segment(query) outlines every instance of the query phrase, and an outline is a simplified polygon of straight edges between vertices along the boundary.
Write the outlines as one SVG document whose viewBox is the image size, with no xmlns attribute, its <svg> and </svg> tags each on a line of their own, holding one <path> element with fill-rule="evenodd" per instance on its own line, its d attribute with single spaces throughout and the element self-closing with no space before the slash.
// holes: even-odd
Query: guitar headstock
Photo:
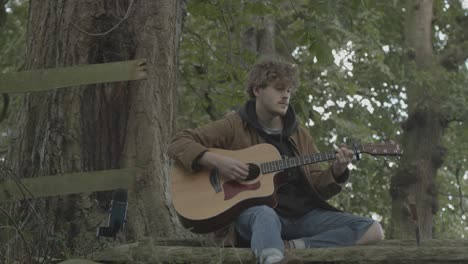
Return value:
<svg viewBox="0 0 468 264">
<path fill-rule="evenodd" d="M 388 141 L 390 142 L 378 143 L 371 143 L 363 144 L 359 145 L 359 151 L 362 153 L 366 153 L 375 156 L 398 156 L 402 155 L 403 151 L 398 143 L 394 141 Z"/>
</svg>

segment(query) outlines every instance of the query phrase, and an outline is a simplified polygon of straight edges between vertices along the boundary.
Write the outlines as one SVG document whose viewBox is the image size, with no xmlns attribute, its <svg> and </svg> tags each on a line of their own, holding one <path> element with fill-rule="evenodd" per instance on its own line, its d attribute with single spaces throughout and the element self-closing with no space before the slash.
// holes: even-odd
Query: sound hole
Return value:
<svg viewBox="0 0 468 264">
<path fill-rule="evenodd" d="M 249 173 L 245 181 L 250 181 L 256 179 L 260 174 L 260 168 L 255 164 L 249 163 L 247 164 L 249 168 Z"/>
</svg>

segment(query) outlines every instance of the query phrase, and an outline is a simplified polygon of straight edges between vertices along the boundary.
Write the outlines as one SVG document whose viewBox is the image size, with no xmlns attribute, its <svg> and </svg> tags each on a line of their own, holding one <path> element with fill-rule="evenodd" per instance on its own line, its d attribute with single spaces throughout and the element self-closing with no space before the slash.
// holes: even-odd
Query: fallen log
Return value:
<svg viewBox="0 0 468 264">
<path fill-rule="evenodd" d="M 164 246 L 190 246 L 194 247 L 201 246 L 216 246 L 212 240 L 206 239 L 163 239 L 161 238 L 157 239 L 147 238 L 140 241 L 141 242 L 150 242 L 155 245 Z M 460 247 L 464 246 L 468 248 L 468 239 L 430 239 L 426 240 L 421 240 L 421 246 L 435 247 L 442 246 L 451 246 Z M 375 246 L 416 246 L 417 244 L 415 239 L 404 240 L 389 239 L 387 240 L 383 240 L 373 245 Z"/>
<path fill-rule="evenodd" d="M 387 241 L 388 245 L 381 244 L 369 246 L 359 246 L 335 248 L 295 249 L 287 251 L 287 254 L 291 254 L 303 259 L 305 263 L 427 263 L 468 263 L 468 248 L 463 240 L 458 244 L 451 243 L 447 246 L 434 241 L 430 242 L 426 241 L 425 245 L 419 247 L 414 245 L 406 245 L 406 241 Z M 255 263 L 255 259 L 253 254 L 250 249 L 242 248 L 234 248 L 179 246 L 160 246 L 157 241 L 145 241 L 122 245 L 95 253 L 90 257 L 91 261 L 117 264 L 118 263 L 236 263 Z"/>
</svg>

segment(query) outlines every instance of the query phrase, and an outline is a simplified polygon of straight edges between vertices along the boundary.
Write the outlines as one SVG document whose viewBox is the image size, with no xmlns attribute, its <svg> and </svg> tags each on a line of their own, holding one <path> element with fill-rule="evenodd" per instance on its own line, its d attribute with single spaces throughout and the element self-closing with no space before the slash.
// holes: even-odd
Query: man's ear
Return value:
<svg viewBox="0 0 468 264">
<path fill-rule="evenodd" d="M 259 86 L 255 86 L 254 88 L 253 86 L 253 92 L 256 97 L 258 97 L 260 92 L 260 88 L 261 89 Z"/>
</svg>

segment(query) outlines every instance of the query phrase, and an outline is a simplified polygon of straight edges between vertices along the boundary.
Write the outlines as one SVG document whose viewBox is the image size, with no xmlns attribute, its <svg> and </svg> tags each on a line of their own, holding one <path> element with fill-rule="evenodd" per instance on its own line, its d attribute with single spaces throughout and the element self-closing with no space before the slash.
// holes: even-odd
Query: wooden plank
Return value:
<svg viewBox="0 0 468 264">
<path fill-rule="evenodd" d="M 75 173 L 21 179 L 19 183 L 13 180 L 7 180 L 0 183 L 0 203 L 35 197 L 43 197 L 61 195 L 84 192 L 90 192 L 111 190 L 120 188 L 129 189 L 133 189 L 138 175 L 141 170 L 136 168 L 127 168 L 125 169 L 109 170 Z"/>
<path fill-rule="evenodd" d="M 147 78 L 146 65 L 146 59 L 135 60 L 98 64 L 82 65 L 70 67 L 37 70 L 18 72 L 14 73 L 0 74 L 0 93 L 11 93 L 32 92 L 43 91 L 66 87 L 83 85 L 110 82 L 145 79 Z"/>
</svg>

